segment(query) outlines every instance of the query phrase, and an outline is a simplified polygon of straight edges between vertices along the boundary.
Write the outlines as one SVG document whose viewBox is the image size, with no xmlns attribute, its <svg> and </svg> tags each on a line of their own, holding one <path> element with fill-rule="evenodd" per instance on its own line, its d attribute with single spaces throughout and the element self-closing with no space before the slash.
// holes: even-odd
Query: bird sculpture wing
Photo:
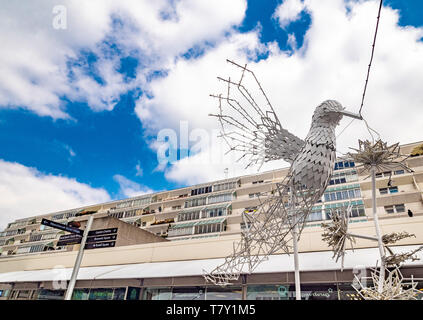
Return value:
<svg viewBox="0 0 423 320">
<path fill-rule="evenodd" d="M 228 90 L 223 94 L 211 95 L 219 100 L 219 113 L 210 115 L 217 117 L 221 126 L 221 136 L 229 146 L 231 151 L 237 151 L 241 153 L 241 157 L 237 160 L 247 159 L 247 167 L 254 165 L 262 166 L 264 162 L 282 159 L 290 163 L 292 163 L 297 155 L 305 144 L 303 140 L 294 135 L 282 127 L 274 110 L 255 75 L 252 71 L 229 60 L 226 61 L 241 69 L 241 75 L 240 80 L 234 82 L 231 78 L 225 79 L 218 77 L 218 79 L 225 82 Z"/>
</svg>

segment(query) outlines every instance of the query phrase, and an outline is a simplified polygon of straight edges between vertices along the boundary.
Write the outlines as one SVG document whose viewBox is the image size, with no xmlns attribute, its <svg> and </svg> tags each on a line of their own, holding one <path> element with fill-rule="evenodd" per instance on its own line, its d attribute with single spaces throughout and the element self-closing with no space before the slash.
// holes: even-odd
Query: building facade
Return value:
<svg viewBox="0 0 423 320">
<path fill-rule="evenodd" d="M 72 267 L 78 244 L 58 246 L 58 240 L 65 232 L 40 225 L 43 218 L 62 223 L 86 220 L 91 213 L 96 217 L 112 216 L 168 240 L 162 243 L 141 243 L 127 247 L 99 249 L 85 253 L 82 268 L 107 268 L 119 265 L 130 268 L 136 265 L 141 269 L 156 266 L 158 270 L 167 269 L 166 264 L 194 261 L 210 267 L 231 252 L 233 242 L 239 239 L 241 230 L 249 227 L 243 223 L 242 212 L 254 212 L 262 199 L 269 195 L 286 176 L 288 168 L 276 170 L 116 201 L 21 219 L 10 223 L 0 235 L 0 298 L 17 299 L 42 299 L 46 297 L 63 297 L 53 289 L 49 276 L 39 276 L 40 271 L 52 270 L 59 257 L 65 271 Z M 245 275 L 231 288 L 226 289 L 210 286 L 204 282 L 199 264 L 196 270 L 183 267 L 180 274 L 173 272 L 159 272 L 159 278 L 142 272 L 123 278 L 104 269 L 103 274 L 108 276 L 103 279 L 81 278 L 77 283 L 79 298 L 106 299 L 174 298 L 193 297 L 210 299 L 218 297 L 273 299 L 290 298 L 293 290 L 293 271 L 287 259 L 284 266 L 274 267 L 278 254 L 267 266 L 251 275 Z M 350 159 L 338 159 L 330 183 L 321 199 L 315 205 L 299 242 L 300 258 L 314 254 L 316 259 L 327 256 L 330 261 L 329 248 L 321 239 L 322 229 L 319 225 L 326 220 L 331 209 L 352 205 L 351 226 L 355 233 L 374 235 L 371 201 L 371 179 Z M 423 154 L 417 152 L 422 141 L 401 146 L 402 154 L 412 154 L 406 161 L 408 166 L 414 170 L 411 174 L 399 167 L 390 171 L 377 173 L 377 209 L 383 233 L 403 231 L 414 233 L 417 237 L 400 241 L 397 248 L 423 245 Z M 355 297 L 351 284 L 354 270 L 361 262 L 367 270 L 376 264 L 377 250 L 372 259 L 365 250 L 375 250 L 375 244 L 367 240 L 358 240 L 356 246 L 361 261 L 351 260 L 345 274 L 332 262 L 303 264 L 302 269 L 303 280 L 310 278 L 303 290 L 308 297 L 347 298 L 346 294 Z M 418 261 L 404 267 L 404 272 L 416 278 L 422 272 Z M 23 277 L 14 279 L 13 272 L 31 272 Z M 83 287 L 89 281 L 91 286 L 97 282 L 100 287 Z M 19 297 L 19 286 L 23 292 Z"/>
</svg>

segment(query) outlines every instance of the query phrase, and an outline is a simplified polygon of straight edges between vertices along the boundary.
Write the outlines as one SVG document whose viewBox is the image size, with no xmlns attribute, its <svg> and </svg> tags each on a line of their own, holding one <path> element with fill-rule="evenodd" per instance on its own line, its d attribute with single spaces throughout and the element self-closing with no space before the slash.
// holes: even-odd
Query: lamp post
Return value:
<svg viewBox="0 0 423 320">
<path fill-rule="evenodd" d="M 382 237 L 379 223 L 377 210 L 376 203 L 376 180 L 375 176 L 376 170 L 376 166 L 372 164 L 371 168 L 372 190 L 372 204 L 373 216 L 375 227 L 376 235 L 378 243 L 379 250 L 381 262 L 378 287 L 378 292 L 381 293 L 383 292 L 383 287 L 385 279 L 385 252 L 382 240 Z"/>
</svg>

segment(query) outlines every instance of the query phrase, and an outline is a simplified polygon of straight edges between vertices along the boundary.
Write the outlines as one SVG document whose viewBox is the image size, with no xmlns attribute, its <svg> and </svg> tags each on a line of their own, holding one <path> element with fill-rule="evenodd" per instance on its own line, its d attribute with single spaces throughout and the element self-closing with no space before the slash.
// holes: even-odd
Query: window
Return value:
<svg viewBox="0 0 423 320">
<path fill-rule="evenodd" d="M 307 216 L 306 221 L 310 222 L 313 221 L 318 221 L 322 220 L 322 210 L 320 209 L 315 209 L 317 210 L 312 210 L 312 212 Z"/>
<path fill-rule="evenodd" d="M 203 287 L 174 287 L 172 291 L 172 300 L 204 300 L 205 298 L 205 288 Z"/>
<path fill-rule="evenodd" d="M 251 222 L 246 222 L 248 223 L 242 222 L 241 221 L 240 226 L 242 231 L 245 231 L 250 229 L 251 227 Z"/>
<path fill-rule="evenodd" d="M 251 193 L 250 195 L 249 193 L 249 198 L 253 198 L 258 197 L 256 198 L 260 197 L 261 193 Z"/>
<path fill-rule="evenodd" d="M 381 195 L 388 194 L 388 188 L 380 188 L 379 190 Z"/>
<path fill-rule="evenodd" d="M 405 172 L 405 171 L 401 169 L 402 170 L 398 170 L 394 171 L 394 174 L 397 175 L 404 174 Z"/>
<path fill-rule="evenodd" d="M 31 295 L 32 291 L 30 290 L 19 290 L 18 293 L 17 298 L 20 299 L 29 299 Z"/>
<path fill-rule="evenodd" d="M 399 204 L 394 206 L 397 213 L 404 212 L 405 212 L 405 205 L 403 204 Z"/>
<path fill-rule="evenodd" d="M 222 216 L 227 215 L 227 210 L 225 207 L 221 207 L 219 208 L 205 209 L 205 218 L 214 217 Z"/>
<path fill-rule="evenodd" d="M 289 285 L 247 285 L 247 300 L 289 300 Z"/>
<path fill-rule="evenodd" d="M 380 173 L 376 173 L 375 176 L 377 178 L 386 177 L 390 177 L 391 175 L 391 171 L 387 171 Z"/>
<path fill-rule="evenodd" d="M 133 206 L 135 206 L 133 207 L 138 206 L 136 207 L 146 205 L 151 203 L 151 198 L 149 197 L 145 197 L 147 198 L 135 199 L 133 202 Z"/>
<path fill-rule="evenodd" d="M 354 189 L 337 191 L 326 191 L 324 195 L 325 201 L 333 201 L 349 199 L 357 198 L 361 197 L 361 192 L 359 188 Z"/>
<path fill-rule="evenodd" d="M 128 287 L 127 300 L 139 300 L 140 297 L 140 293 L 141 289 L 136 287 Z"/>
<path fill-rule="evenodd" d="M 212 186 L 208 186 L 204 187 L 193 189 L 191 191 L 191 196 L 203 194 L 212 192 Z"/>
<path fill-rule="evenodd" d="M 213 186 L 213 190 L 214 192 L 226 190 L 232 189 L 236 188 L 236 183 L 234 180 L 233 182 L 229 182 L 225 183 L 217 184 Z"/>
<path fill-rule="evenodd" d="M 56 290 L 40 289 L 38 292 L 38 300 L 63 300 L 65 293 L 65 291 L 63 290 Z"/>
<path fill-rule="evenodd" d="M 75 289 L 72 296 L 72 300 L 88 300 L 89 298 L 89 289 L 83 288 L 85 289 Z"/>
<path fill-rule="evenodd" d="M 253 181 L 252 184 L 259 184 L 264 182 L 264 180 L 261 180 L 257 181 Z"/>
<path fill-rule="evenodd" d="M 396 204 L 398 205 L 384 206 L 386 213 L 390 214 L 394 213 L 398 213 L 405 212 L 405 205 L 403 204 Z"/>
<path fill-rule="evenodd" d="M 362 204 L 356 204 L 352 206 L 349 216 L 353 218 L 354 217 L 358 217 L 365 216 L 365 212 L 364 205 Z M 343 208 L 344 207 L 348 205 L 343 204 L 340 206 L 335 207 L 337 208 L 331 207 L 326 207 L 325 210 L 326 219 L 331 219 L 331 213 L 334 208 L 335 213 L 336 212 L 340 212 Z"/>
<path fill-rule="evenodd" d="M 195 220 L 200 218 L 201 209 L 196 211 L 182 212 L 178 214 L 178 221 L 182 221 Z"/>
<path fill-rule="evenodd" d="M 194 234 L 198 234 L 209 233 L 225 231 L 222 223 L 209 223 L 211 224 L 196 225 L 194 230 Z"/>
<path fill-rule="evenodd" d="M 207 287 L 206 296 L 206 300 L 242 300 L 242 288 L 240 287 L 229 287 L 213 286 L 209 286 L 211 287 Z"/>
<path fill-rule="evenodd" d="M 207 198 L 206 197 L 203 197 L 199 198 L 191 199 L 185 202 L 185 208 L 188 208 L 198 206 L 205 205 L 207 200 Z"/>
<path fill-rule="evenodd" d="M 97 288 L 93 289 L 90 289 L 89 298 L 89 300 L 113 300 L 113 295 L 114 289 L 112 288 Z"/>
<path fill-rule="evenodd" d="M 172 295 L 172 291 L 170 287 L 165 287 L 161 288 L 145 288 L 143 292 L 143 300 L 170 300 Z"/>
<path fill-rule="evenodd" d="M 394 186 L 396 187 L 389 187 L 389 193 L 392 193 L 390 194 L 394 193 L 398 193 L 398 187 Z"/>
<path fill-rule="evenodd" d="M 390 214 L 395 212 L 394 209 L 394 207 L 392 206 L 386 206 L 384 207 L 386 212 L 386 213 Z"/>
<path fill-rule="evenodd" d="M 215 203 L 231 201 L 233 199 L 232 194 L 233 193 L 225 193 L 227 194 L 213 195 L 208 197 L 208 204 L 212 204 Z"/>
<path fill-rule="evenodd" d="M 334 171 L 335 170 L 339 170 L 347 168 L 351 168 L 355 167 L 355 165 L 354 161 L 350 161 L 346 160 L 348 161 L 339 161 L 335 163 Z"/>
<path fill-rule="evenodd" d="M 193 234 L 193 227 L 191 226 L 183 228 L 182 227 L 180 228 L 169 229 L 168 234 L 169 237 L 178 236 L 190 235 Z"/>
</svg>

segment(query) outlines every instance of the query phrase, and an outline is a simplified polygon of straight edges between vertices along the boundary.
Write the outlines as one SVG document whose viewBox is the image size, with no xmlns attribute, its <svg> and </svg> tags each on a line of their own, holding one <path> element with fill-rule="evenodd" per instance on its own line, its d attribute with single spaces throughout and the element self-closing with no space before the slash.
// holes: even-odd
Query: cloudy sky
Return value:
<svg viewBox="0 0 423 320">
<path fill-rule="evenodd" d="M 236 0 L 159 0 L 155 1 L 67 0 L 26 0 L 14 1 L 0 0 L 0 7 L 0 156 L 0 227 L 14 219 L 203 182 L 225 177 L 224 168 L 232 176 L 255 172 L 257 168 L 246 171 L 227 154 L 222 142 L 215 137 L 217 122 L 207 114 L 217 112 L 217 104 L 208 94 L 222 92 L 222 85 L 215 76 L 240 76 L 227 62 L 227 58 L 249 66 L 258 76 L 284 127 L 301 138 L 306 137 L 314 108 L 326 99 L 336 99 L 351 111 L 358 111 L 369 59 L 379 0 L 286 0 L 282 1 Z M 423 22 L 421 1 L 384 0 L 375 55 L 363 113 L 369 124 L 387 141 L 406 143 L 423 140 L 422 124 L 423 106 Z M 362 121 L 355 121 L 338 138 L 338 150 L 340 154 L 369 136 Z M 168 145 L 156 141 L 159 134 L 175 132 L 178 152 L 172 163 L 159 163 L 157 153 Z M 281 162 L 265 164 L 262 171 L 287 165 Z M 338 129 L 338 135 L 349 122 L 343 119 Z"/>
</svg>

